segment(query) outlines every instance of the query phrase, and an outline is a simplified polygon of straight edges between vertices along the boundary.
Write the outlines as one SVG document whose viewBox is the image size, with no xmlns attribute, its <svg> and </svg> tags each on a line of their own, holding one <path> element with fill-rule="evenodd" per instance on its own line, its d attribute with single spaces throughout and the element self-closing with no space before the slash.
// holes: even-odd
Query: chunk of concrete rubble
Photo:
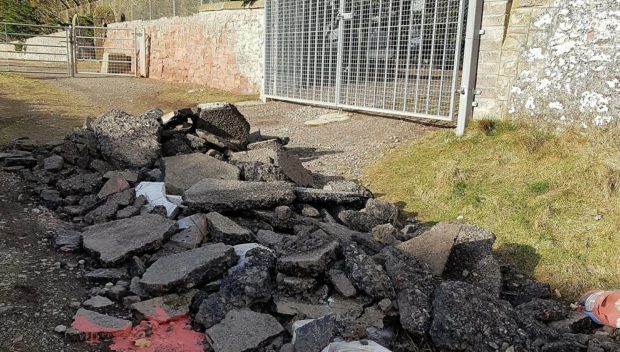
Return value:
<svg viewBox="0 0 620 352">
<path fill-rule="evenodd" d="M 371 192 L 367 189 L 357 183 L 353 181 L 347 180 L 337 180 L 335 181 L 331 181 L 326 184 L 323 188 L 324 190 L 338 192 L 350 192 L 357 193 L 361 195 L 366 198 L 372 198 L 373 196 Z"/>
<path fill-rule="evenodd" d="M 100 190 L 97 195 L 99 199 L 104 199 L 113 194 L 119 193 L 126 190 L 130 188 L 130 184 L 126 180 L 122 178 L 109 178 L 105 183 Z"/>
<path fill-rule="evenodd" d="M 71 327 L 80 333 L 89 336 L 98 336 L 102 335 L 105 336 L 117 333 L 128 333 L 132 327 L 131 321 L 121 319 L 82 308 L 80 308 L 74 316 Z"/>
<path fill-rule="evenodd" d="M 259 230 L 256 234 L 256 239 L 259 243 L 269 247 L 273 247 L 281 243 L 285 236 L 285 235 L 273 231 L 267 230 Z"/>
<path fill-rule="evenodd" d="M 147 207 L 151 210 L 157 206 L 161 206 L 165 207 L 168 218 L 175 218 L 179 211 L 178 201 L 176 201 L 167 196 L 166 191 L 165 183 L 161 182 L 141 182 L 136 188 L 136 197 L 144 196 L 148 201 Z"/>
<path fill-rule="evenodd" d="M 16 150 L 10 150 L 8 151 L 0 152 L 0 161 L 3 161 L 10 158 L 14 158 L 27 157 L 32 156 L 32 153 L 28 151 Z"/>
<path fill-rule="evenodd" d="M 92 297 L 82 303 L 83 307 L 94 309 L 98 309 L 107 308 L 114 305 L 114 302 L 107 298 L 102 296 L 96 296 Z"/>
<path fill-rule="evenodd" d="M 61 170 L 63 168 L 64 164 L 64 159 L 60 156 L 55 154 L 53 155 L 48 157 L 43 160 L 43 169 L 47 171 L 53 172 L 57 172 Z"/>
<path fill-rule="evenodd" d="M 340 342 L 333 342 L 323 349 L 322 352 L 391 352 L 390 350 L 371 340 L 361 340 L 363 341 Z"/>
<path fill-rule="evenodd" d="M 524 351 L 537 350 L 533 342 L 539 339 L 543 341 L 557 339 L 559 335 L 541 323 L 520 313 L 509 305 L 501 301 L 493 294 L 489 294 L 486 290 L 467 283 L 455 281 L 448 281 L 441 284 L 435 293 L 433 304 L 433 321 L 430 331 L 430 335 L 435 346 L 440 349 L 453 350 L 459 350 L 463 346 L 472 351 L 495 351 L 494 346 L 501 346 L 505 343 L 516 351 Z"/>
<path fill-rule="evenodd" d="M 519 310 L 524 314 L 542 322 L 551 322 L 566 319 L 569 314 L 569 310 L 568 306 L 561 302 L 553 300 L 547 299 L 534 298 L 530 302 L 524 303 L 516 307 Z"/>
<path fill-rule="evenodd" d="M 91 224 L 95 223 L 97 224 L 106 222 L 112 220 L 120 207 L 124 207 L 133 203 L 135 198 L 135 189 L 127 189 L 119 193 L 115 193 L 111 195 L 105 200 L 104 204 L 89 212 L 84 218 L 87 223 Z"/>
<path fill-rule="evenodd" d="M 348 209 L 338 212 L 338 219 L 345 225 L 349 227 L 354 230 L 364 232 L 371 232 L 373 228 L 384 223 L 383 221 L 372 216 L 364 212 L 353 210 Z"/>
<path fill-rule="evenodd" d="M 194 126 L 198 129 L 204 130 L 226 139 L 230 139 L 238 141 L 243 144 L 247 144 L 250 128 L 250 124 L 234 105 L 226 103 L 207 103 L 198 105 L 199 115 Z"/>
<path fill-rule="evenodd" d="M 75 194 L 78 195 L 82 195 L 96 192 L 99 188 L 102 182 L 101 176 L 97 173 L 87 173 L 85 174 L 79 174 L 72 176 L 68 178 L 59 180 L 57 184 L 57 187 L 64 196 Z"/>
<path fill-rule="evenodd" d="M 208 229 L 207 228 L 207 219 L 205 214 L 198 213 L 187 217 L 182 218 L 177 221 L 178 227 L 181 231 L 187 229 L 194 227 L 199 231 L 206 237 Z"/>
<path fill-rule="evenodd" d="M 263 164 L 272 164 L 277 167 L 279 167 L 286 176 L 298 186 L 311 186 L 313 183 L 313 179 L 311 174 L 308 170 L 304 168 L 299 157 L 288 151 L 284 150 L 280 147 L 273 148 L 261 148 L 249 150 L 232 154 L 231 160 L 243 163 L 250 163 L 259 162 Z"/>
<path fill-rule="evenodd" d="M 189 314 L 189 309 L 192 299 L 196 292 L 195 290 L 192 290 L 183 294 L 172 294 L 154 298 L 149 300 L 138 302 L 131 305 L 131 309 L 135 312 L 136 317 L 140 320 L 144 320 L 155 321 L 159 323 L 164 323 L 181 318 Z"/>
<path fill-rule="evenodd" d="M 219 243 L 204 246 L 199 248 L 160 258 L 148 268 L 140 281 L 140 285 L 150 294 L 156 295 L 169 292 L 175 289 L 181 289 L 194 286 L 202 283 L 214 280 L 225 272 L 236 263 L 237 259 L 233 247 Z"/>
<path fill-rule="evenodd" d="M 502 285 L 502 278 L 500 266 L 493 256 L 492 249 L 495 239 L 495 234 L 480 227 L 474 225 L 460 224 L 460 229 L 449 257 L 444 270 L 444 276 L 449 279 L 467 282 L 481 287 L 499 297 Z"/>
<path fill-rule="evenodd" d="M 440 222 L 421 235 L 398 245 L 397 248 L 415 257 L 419 260 L 429 265 L 434 275 L 441 276 L 450 255 L 453 247 L 461 229 L 461 224 L 446 222 Z"/>
<path fill-rule="evenodd" d="M 221 242 L 228 244 L 233 245 L 251 242 L 253 239 L 253 235 L 251 231 L 243 227 L 226 217 L 216 212 L 211 212 L 207 214 L 209 241 L 214 243 Z"/>
<path fill-rule="evenodd" d="M 187 249 L 194 249 L 198 247 L 202 244 L 205 239 L 204 233 L 199 230 L 197 226 L 194 226 L 181 231 L 170 238 L 170 243 L 181 247 Z"/>
<path fill-rule="evenodd" d="M 199 211 L 234 211 L 267 208 L 271 208 L 280 205 L 284 205 L 291 204 L 295 199 L 295 195 L 292 188 L 288 183 L 282 182 L 257 182 L 211 179 L 203 179 L 184 193 L 184 200 L 191 209 Z"/>
<path fill-rule="evenodd" d="M 233 310 L 228 313 L 222 322 L 206 330 L 207 340 L 214 352 L 242 352 L 254 350 L 258 348 L 269 340 L 286 331 L 275 318 L 270 315 L 259 313 L 246 309 L 241 310 Z"/>
<path fill-rule="evenodd" d="M 334 336 L 336 319 L 333 315 L 327 315 L 317 319 L 300 320 L 293 323 L 292 328 L 293 334 L 291 342 L 295 351 L 316 352 L 321 352 L 330 342 Z"/>
<path fill-rule="evenodd" d="M 255 210 L 252 212 L 255 216 L 258 219 L 265 222 L 271 226 L 276 230 L 285 232 L 294 231 L 294 229 L 301 226 L 306 227 L 315 227 L 318 221 L 315 219 L 301 216 L 295 213 L 287 206 L 278 206 L 274 211 L 268 210 Z M 282 210 L 287 209 L 286 212 Z"/>
<path fill-rule="evenodd" d="M 376 241 L 385 245 L 392 245 L 397 242 L 398 230 L 393 225 L 388 223 L 388 224 L 381 225 L 375 226 L 372 230 L 372 236 Z"/>
<path fill-rule="evenodd" d="M 126 269 L 110 268 L 99 268 L 85 274 L 84 276 L 88 281 L 101 283 L 114 282 L 124 279 L 128 278 Z"/>
<path fill-rule="evenodd" d="M 333 191 L 321 189 L 295 187 L 295 193 L 299 202 L 320 205 L 350 205 L 357 206 L 362 205 L 366 202 L 367 198 L 359 193 L 353 192 Z"/>
<path fill-rule="evenodd" d="M 176 223 L 172 221 L 157 215 L 146 214 L 130 218 L 92 226 L 87 228 L 82 234 L 84 248 L 88 251 L 96 256 L 105 266 L 112 266 L 118 264 L 134 255 L 147 251 L 156 249 L 176 231 Z"/>
<path fill-rule="evenodd" d="M 4 159 L 4 166 L 7 167 L 19 167 L 32 168 L 37 165 L 37 161 L 38 160 L 33 157 L 15 157 L 11 158 L 8 158 Z"/>
<path fill-rule="evenodd" d="M 428 331 L 430 327 L 432 318 L 432 301 L 434 292 L 441 281 L 439 277 L 433 275 L 431 269 L 427 264 L 419 262 L 416 258 L 408 254 L 393 247 L 387 247 L 384 252 L 386 259 L 385 263 L 386 271 L 391 280 L 396 291 L 396 297 L 398 305 L 401 325 L 404 329 L 413 334 L 419 336 L 424 336 Z"/>
<path fill-rule="evenodd" d="M 249 307 L 257 303 L 265 303 L 271 299 L 273 290 L 273 273 L 275 269 L 275 257 L 272 251 L 257 244 L 244 244 L 235 246 L 235 251 L 239 258 L 238 264 L 229 269 L 228 273 L 221 282 L 218 292 L 207 297 L 200 304 L 194 320 L 206 328 L 210 328 L 222 320 L 230 310 Z"/>
<path fill-rule="evenodd" d="M 247 147 L 248 150 L 269 149 L 274 150 L 279 150 L 283 149 L 283 145 L 276 139 L 267 139 L 269 140 L 265 140 L 252 143 L 248 144 Z"/>
<path fill-rule="evenodd" d="M 338 293 L 347 298 L 353 297 L 357 295 L 357 291 L 351 282 L 348 278 L 343 271 L 336 269 L 331 269 L 328 274 L 330 281 Z"/>
<path fill-rule="evenodd" d="M 567 316 L 567 317 L 561 320 L 549 322 L 548 326 L 562 334 L 567 333 L 583 333 L 589 331 L 592 327 L 593 323 L 591 319 L 583 313 L 579 313 L 574 311 L 570 311 Z"/>
<path fill-rule="evenodd" d="M 193 153 L 163 158 L 163 162 L 165 175 L 164 181 L 166 185 L 166 190 L 171 194 L 181 195 L 189 188 L 203 179 L 208 178 L 234 180 L 239 180 L 240 175 L 240 171 L 238 167 L 201 153 Z"/>
<path fill-rule="evenodd" d="M 284 244 L 279 258 L 277 264 L 278 271 L 293 276 L 317 276 L 322 275 L 336 258 L 336 252 L 339 246 L 338 242 L 329 237 L 323 230 L 318 230 L 307 236 L 301 236 Z"/>
<path fill-rule="evenodd" d="M 375 240 L 370 234 L 357 231 L 355 231 L 343 225 L 335 223 L 327 223 L 321 222 L 317 225 L 328 234 L 337 238 L 342 241 L 353 241 L 359 246 L 368 254 L 374 255 L 383 249 L 384 246 Z"/>
<path fill-rule="evenodd" d="M 396 226 L 400 225 L 400 221 L 401 213 L 400 209 L 394 204 L 385 202 L 375 198 L 370 198 L 366 203 L 365 207 L 363 211 L 374 218 L 378 219 L 385 223 L 389 223 Z"/>
<path fill-rule="evenodd" d="M 105 179 L 109 179 L 118 178 L 123 179 L 130 183 L 134 183 L 138 181 L 138 173 L 128 170 L 121 171 L 119 170 L 112 170 L 114 171 L 109 171 L 104 174 L 103 177 Z"/>
<path fill-rule="evenodd" d="M 81 233 L 71 230 L 63 230 L 56 234 L 54 238 L 54 246 L 60 250 L 66 252 L 72 252 L 80 249 L 82 244 Z"/>
<path fill-rule="evenodd" d="M 138 169 L 151 166 L 160 155 L 160 145 L 158 141 L 158 132 L 160 128 L 160 123 L 152 116 L 161 115 L 161 111 L 154 110 L 139 116 L 132 116 L 128 114 L 117 110 L 113 110 L 92 121 L 91 122 L 91 127 L 96 136 L 97 144 L 101 152 L 105 159 L 117 168 Z"/>
<path fill-rule="evenodd" d="M 347 299 L 332 296 L 328 299 L 326 304 L 313 304 L 294 300 L 290 298 L 280 297 L 274 298 L 275 312 L 282 315 L 291 316 L 301 316 L 310 319 L 316 319 L 326 315 L 333 314 L 337 321 L 354 320 L 363 314 L 364 308 L 364 302 L 356 300 Z"/>
<path fill-rule="evenodd" d="M 343 255 L 345 259 L 346 274 L 355 286 L 359 290 L 376 299 L 395 298 L 395 293 L 394 288 L 387 274 L 381 265 L 377 264 L 374 260 L 361 250 L 355 243 L 349 242 L 343 242 L 341 245 Z"/>
</svg>

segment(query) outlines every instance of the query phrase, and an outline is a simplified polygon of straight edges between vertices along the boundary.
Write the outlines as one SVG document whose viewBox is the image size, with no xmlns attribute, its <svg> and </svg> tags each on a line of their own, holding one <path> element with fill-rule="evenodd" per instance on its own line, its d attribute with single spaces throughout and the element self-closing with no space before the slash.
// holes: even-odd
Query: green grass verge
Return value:
<svg viewBox="0 0 620 352">
<path fill-rule="evenodd" d="M 557 134 L 544 133 L 532 128 L 501 122 L 496 123 L 482 122 L 470 127 L 464 138 L 457 138 L 452 131 L 434 131 L 407 145 L 392 151 L 383 159 L 367 167 L 363 180 L 370 189 L 387 200 L 404 202 L 406 211 L 416 214 L 423 221 L 453 220 L 462 215 L 467 223 L 477 224 L 493 231 L 497 236 L 495 251 L 502 259 L 514 264 L 525 273 L 550 284 L 570 299 L 591 288 L 620 288 L 620 133 L 616 131 L 598 131 L 585 134 L 578 131 L 567 131 Z"/>
</svg>

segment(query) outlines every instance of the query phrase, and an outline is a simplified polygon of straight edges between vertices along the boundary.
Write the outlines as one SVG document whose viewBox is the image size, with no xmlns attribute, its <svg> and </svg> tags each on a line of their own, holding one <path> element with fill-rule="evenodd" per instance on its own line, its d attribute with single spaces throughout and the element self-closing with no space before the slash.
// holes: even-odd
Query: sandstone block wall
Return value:
<svg viewBox="0 0 620 352">
<path fill-rule="evenodd" d="M 163 18 L 151 21 L 136 21 L 112 24 L 117 28 L 135 28 L 140 32 L 143 28 L 151 40 L 150 50 L 147 54 L 149 62 L 149 77 L 168 81 L 197 83 L 240 94 L 255 94 L 261 91 L 263 78 L 264 9 L 242 9 L 204 12 L 188 17 Z"/>
<path fill-rule="evenodd" d="M 587 127 L 617 124 L 620 117 L 620 5 L 617 0 L 581 0 L 575 1 L 553 0 L 485 0 L 482 27 L 486 31 L 481 40 L 477 87 L 482 93 L 475 98 L 479 105 L 474 111 L 475 117 L 527 119 L 535 122 L 544 121 L 556 125 L 566 125 Z"/>
</svg>

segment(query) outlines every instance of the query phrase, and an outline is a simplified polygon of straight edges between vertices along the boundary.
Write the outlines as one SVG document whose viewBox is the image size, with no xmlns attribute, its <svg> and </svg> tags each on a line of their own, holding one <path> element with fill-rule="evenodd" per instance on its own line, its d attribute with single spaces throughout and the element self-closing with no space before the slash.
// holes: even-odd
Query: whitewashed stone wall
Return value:
<svg viewBox="0 0 620 352">
<path fill-rule="evenodd" d="M 477 87 L 483 93 L 476 98 L 479 105 L 475 110 L 475 117 L 527 119 L 534 122 L 543 121 L 559 126 L 565 125 L 586 127 L 620 125 L 620 21 L 620 0 L 577 0 L 573 1 L 555 0 L 486 0 L 483 15 L 483 28 L 487 33 L 482 37 Z"/>
</svg>

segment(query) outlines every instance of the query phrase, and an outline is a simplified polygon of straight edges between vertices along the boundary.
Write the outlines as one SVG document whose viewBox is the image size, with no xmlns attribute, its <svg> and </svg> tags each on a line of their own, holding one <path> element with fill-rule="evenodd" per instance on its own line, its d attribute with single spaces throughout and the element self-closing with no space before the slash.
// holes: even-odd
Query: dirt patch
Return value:
<svg viewBox="0 0 620 352">
<path fill-rule="evenodd" d="M 0 172 L 0 343 L 0 351 L 44 351 L 54 352 L 90 351 L 100 350 L 85 344 L 65 342 L 62 336 L 52 331 L 56 326 L 63 323 L 68 324 L 76 309 L 75 305 L 89 296 L 82 279 L 77 277 L 82 274 L 77 262 L 82 258 L 73 255 L 54 251 L 48 243 L 48 231 L 57 227 L 57 220 L 48 212 L 35 206 L 24 184 L 13 175 Z"/>
</svg>

